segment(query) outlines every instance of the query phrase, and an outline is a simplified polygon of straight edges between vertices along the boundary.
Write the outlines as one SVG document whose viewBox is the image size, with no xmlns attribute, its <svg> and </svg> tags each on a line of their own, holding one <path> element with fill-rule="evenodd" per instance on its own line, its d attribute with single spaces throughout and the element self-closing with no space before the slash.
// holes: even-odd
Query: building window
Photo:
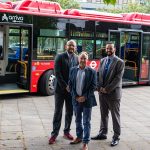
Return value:
<svg viewBox="0 0 150 150">
<path fill-rule="evenodd" d="M 118 4 L 118 5 L 122 3 L 120 0 L 117 0 L 116 4 Z"/>
<path fill-rule="evenodd" d="M 92 3 L 92 0 L 87 0 L 87 2 Z"/>
<path fill-rule="evenodd" d="M 139 2 L 140 4 L 144 4 L 146 2 L 144 0 L 140 0 Z"/>
<path fill-rule="evenodd" d="M 123 4 L 128 4 L 128 0 L 123 0 Z"/>
<path fill-rule="evenodd" d="M 103 0 L 96 0 L 97 3 L 104 3 Z"/>
</svg>

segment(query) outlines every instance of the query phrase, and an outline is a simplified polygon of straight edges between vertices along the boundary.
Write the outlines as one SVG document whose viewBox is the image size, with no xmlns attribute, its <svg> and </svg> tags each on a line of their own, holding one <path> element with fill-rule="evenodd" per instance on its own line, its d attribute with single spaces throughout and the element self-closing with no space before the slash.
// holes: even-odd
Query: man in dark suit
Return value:
<svg viewBox="0 0 150 150">
<path fill-rule="evenodd" d="M 108 126 L 109 110 L 110 110 L 112 118 L 114 134 L 112 139 L 111 146 L 114 146 L 118 144 L 120 139 L 119 137 L 121 132 L 120 123 L 120 102 L 122 94 L 122 78 L 124 71 L 124 64 L 123 60 L 122 60 L 115 55 L 115 51 L 116 51 L 115 47 L 113 43 L 109 42 L 106 46 L 106 49 L 107 57 L 101 59 L 99 70 L 99 76 L 98 87 L 99 97 L 101 116 L 101 122 L 99 134 L 91 138 L 91 139 L 96 140 L 100 140 L 107 139 Z"/>
<path fill-rule="evenodd" d="M 0 47 L 0 59 L 3 59 L 3 48 L 1 44 Z"/>
<path fill-rule="evenodd" d="M 96 88 L 96 84 L 97 80 L 96 75 L 96 71 L 87 66 L 86 65 L 88 58 L 88 56 L 86 52 L 82 52 L 79 56 L 79 66 L 73 67 L 70 72 L 69 79 L 69 86 L 72 97 L 72 101 L 76 119 L 76 132 L 77 138 L 69 144 L 77 144 L 81 142 L 83 142 L 83 150 L 88 150 L 88 143 L 90 140 L 90 132 L 91 126 L 90 122 L 91 118 L 92 107 L 97 105 L 94 93 L 94 91 Z M 82 123 L 82 112 L 83 114 L 83 126 Z"/>
<path fill-rule="evenodd" d="M 66 47 L 67 51 L 63 53 L 57 55 L 55 61 L 55 65 L 54 67 L 56 79 L 55 90 L 55 108 L 53 120 L 53 131 L 51 132 L 51 136 L 49 140 L 49 144 L 54 144 L 56 141 L 57 136 L 58 136 L 61 124 L 62 113 L 64 101 L 65 101 L 65 106 L 66 110 L 65 119 L 64 138 L 71 140 L 73 140 L 73 136 L 70 133 L 70 127 L 72 119 L 73 112 L 72 99 L 71 95 L 69 92 L 68 83 L 69 75 L 69 71 L 71 67 L 78 65 L 78 58 L 75 54 L 76 47 L 76 43 L 74 40 L 70 40 L 69 42 L 68 40 Z"/>
</svg>

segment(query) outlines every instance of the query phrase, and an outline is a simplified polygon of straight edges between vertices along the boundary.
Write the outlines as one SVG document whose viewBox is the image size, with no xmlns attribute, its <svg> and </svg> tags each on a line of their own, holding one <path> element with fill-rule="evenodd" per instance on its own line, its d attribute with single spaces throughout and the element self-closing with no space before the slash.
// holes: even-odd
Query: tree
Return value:
<svg viewBox="0 0 150 150">
<path fill-rule="evenodd" d="M 80 8 L 80 7 L 79 3 L 75 0 L 50 0 L 48 1 L 58 2 L 61 6 L 63 9 L 75 8 L 76 9 Z M 108 4 L 106 5 L 110 4 L 115 5 L 115 4 L 117 0 L 103 0 L 105 4 Z"/>
<path fill-rule="evenodd" d="M 107 4 L 111 4 L 115 5 L 117 0 L 102 0 L 105 1 L 103 2 Z"/>
<path fill-rule="evenodd" d="M 150 0 L 149 0 L 147 1 L 145 2 L 147 3 L 140 4 L 135 2 L 131 2 L 126 5 L 124 5 L 120 8 L 116 8 L 114 5 L 114 8 L 108 8 L 110 7 L 106 8 L 98 9 L 100 11 L 114 13 L 126 13 L 133 12 L 146 13 L 150 13 Z"/>
<path fill-rule="evenodd" d="M 76 0 L 51 0 L 49 1 L 58 2 L 63 9 L 69 9 L 73 8 L 77 9 L 81 6 L 79 4 Z"/>
</svg>

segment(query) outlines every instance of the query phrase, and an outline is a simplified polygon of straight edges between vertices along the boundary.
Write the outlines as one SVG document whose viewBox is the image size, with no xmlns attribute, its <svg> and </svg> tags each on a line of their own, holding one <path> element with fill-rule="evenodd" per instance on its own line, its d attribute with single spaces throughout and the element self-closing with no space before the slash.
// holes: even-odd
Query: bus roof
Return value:
<svg viewBox="0 0 150 150">
<path fill-rule="evenodd" d="M 12 6 L 9 4 L 0 2 L 0 9 L 12 9 Z"/>
<path fill-rule="evenodd" d="M 24 10 L 34 12 L 39 12 L 43 13 L 41 12 L 49 13 L 53 13 L 53 12 L 57 14 L 57 13 L 61 13 L 62 8 L 61 7 L 57 2 L 53 2 L 38 0 L 23 0 L 22 2 L 21 0 L 15 8 L 15 10 Z"/>
<path fill-rule="evenodd" d="M 138 13 L 125 13 L 127 14 L 122 14 L 122 16 L 123 16 L 125 20 L 132 21 L 137 22 L 135 21 L 146 22 L 150 22 L 150 14 Z"/>
<path fill-rule="evenodd" d="M 132 24 L 139 24 L 150 25 L 150 14 L 136 13 L 130 13 L 118 14 L 106 13 L 97 11 L 87 10 L 71 9 L 63 10 L 59 4 L 55 2 L 44 1 L 40 0 L 21 0 L 23 1 L 10 2 L 6 2 L 4 3 L 0 2 L 0 12 L 23 14 L 29 14 L 41 16 L 51 16 L 69 18 L 81 19 L 92 20 L 100 21 L 115 22 Z"/>
<path fill-rule="evenodd" d="M 102 12 L 95 11 L 91 10 L 90 11 L 88 10 L 84 10 L 72 9 L 68 9 L 64 11 L 64 14 L 67 15 L 79 16 L 90 17 L 98 18 L 103 19 L 101 18 L 107 19 L 122 20 L 123 20 L 123 16 L 119 14 L 106 13 Z"/>
</svg>

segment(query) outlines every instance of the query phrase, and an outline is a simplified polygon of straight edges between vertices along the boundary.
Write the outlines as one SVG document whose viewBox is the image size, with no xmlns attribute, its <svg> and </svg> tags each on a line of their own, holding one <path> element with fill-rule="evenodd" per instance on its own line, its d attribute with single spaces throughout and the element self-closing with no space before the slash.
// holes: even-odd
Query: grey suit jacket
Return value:
<svg viewBox="0 0 150 150">
<path fill-rule="evenodd" d="M 116 56 L 115 55 L 111 63 L 106 77 L 105 76 L 105 81 L 103 81 L 103 75 L 105 67 L 106 61 L 107 61 L 107 57 L 104 58 L 100 60 L 100 64 L 98 72 L 99 75 L 98 80 L 98 88 L 103 87 L 106 89 L 107 93 L 108 94 L 104 94 L 100 93 L 100 95 L 102 95 L 106 96 L 110 99 L 121 99 L 122 93 L 122 78 L 124 71 L 124 69 L 125 65 L 123 60 Z"/>
</svg>

